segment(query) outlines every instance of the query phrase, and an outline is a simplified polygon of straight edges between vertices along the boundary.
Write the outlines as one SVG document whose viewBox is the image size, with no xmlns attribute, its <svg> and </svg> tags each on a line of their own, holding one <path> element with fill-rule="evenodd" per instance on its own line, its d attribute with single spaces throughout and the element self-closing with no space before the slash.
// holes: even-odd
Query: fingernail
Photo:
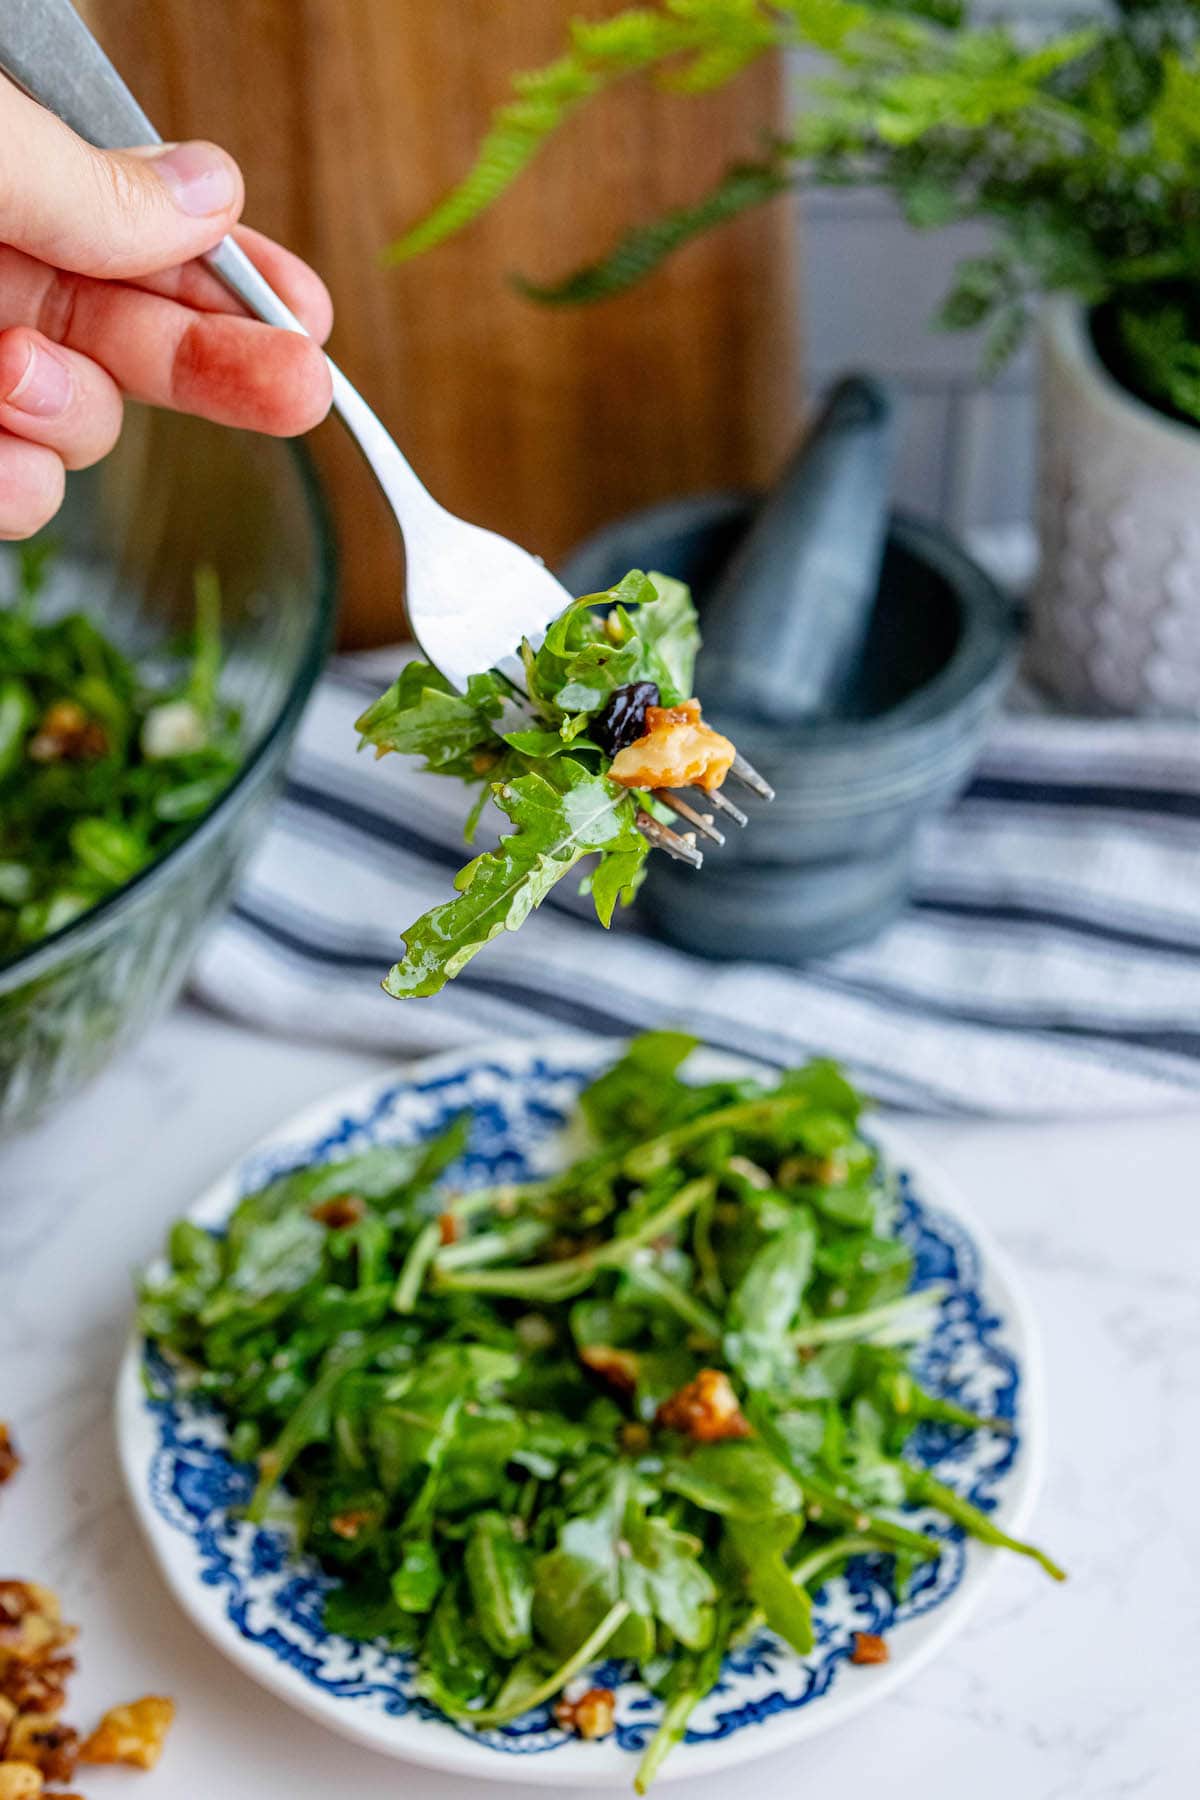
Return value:
<svg viewBox="0 0 1200 1800">
<path fill-rule="evenodd" d="M 153 164 L 181 210 L 192 216 L 208 216 L 220 213 L 233 204 L 237 196 L 237 180 L 228 159 L 213 146 L 200 142 L 188 142 L 169 146 L 153 158 Z"/>
<path fill-rule="evenodd" d="M 38 345 L 31 345 L 25 369 L 16 385 L 7 396 L 8 404 L 20 411 L 39 418 L 48 419 L 60 416 L 69 408 L 74 392 L 74 378 L 68 365 L 54 353 Z"/>
</svg>

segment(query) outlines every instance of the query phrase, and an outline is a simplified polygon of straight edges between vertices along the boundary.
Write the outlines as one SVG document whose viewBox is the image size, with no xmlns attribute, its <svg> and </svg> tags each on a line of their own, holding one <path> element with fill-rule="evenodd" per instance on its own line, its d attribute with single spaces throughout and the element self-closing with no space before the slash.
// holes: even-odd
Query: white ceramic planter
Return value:
<svg viewBox="0 0 1200 1800">
<path fill-rule="evenodd" d="M 1036 681 L 1075 709 L 1123 714 L 1200 714 L 1200 429 L 1170 420 L 1131 395 L 1108 374 L 1097 356 L 1082 306 L 1057 299 L 1044 308 L 1041 337 L 1039 516 L 1041 563 L 1032 598 L 1028 665 Z"/>
</svg>

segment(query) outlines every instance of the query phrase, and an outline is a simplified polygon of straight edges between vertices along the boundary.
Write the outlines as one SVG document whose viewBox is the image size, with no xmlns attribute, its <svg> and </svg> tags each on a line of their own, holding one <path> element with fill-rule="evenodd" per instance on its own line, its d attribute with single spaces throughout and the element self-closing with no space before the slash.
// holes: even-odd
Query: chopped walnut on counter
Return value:
<svg viewBox="0 0 1200 1800">
<path fill-rule="evenodd" d="M 4 1761 L 0 1763 L 0 1800 L 39 1800 L 44 1791 L 44 1779 L 40 1769 L 26 1762 Z"/>
<path fill-rule="evenodd" d="M 646 734 L 619 750 L 608 771 L 610 778 L 623 786 L 652 790 L 693 785 L 709 792 L 721 786 L 737 753 L 732 742 L 702 722 L 699 702 L 692 698 L 675 707 L 646 706 L 645 713 Z"/>
<path fill-rule="evenodd" d="M 174 1701 L 162 1696 L 148 1696 L 134 1702 L 113 1708 L 105 1714 L 99 1725 L 80 1747 L 79 1760 L 91 1764 L 121 1763 L 144 1769 L 152 1769 L 159 1759 L 175 1713 Z"/>
<path fill-rule="evenodd" d="M 751 1435 L 751 1428 L 741 1411 L 737 1396 L 728 1377 L 723 1371 L 703 1368 L 694 1379 L 662 1403 L 656 1415 L 658 1424 L 704 1443 L 729 1438 L 741 1438 Z"/>
<path fill-rule="evenodd" d="M 11 1724 L 4 1745 L 4 1762 L 29 1763 L 39 1770 L 46 1782 L 60 1783 L 71 1780 L 74 1775 L 78 1756 L 79 1736 L 75 1729 L 60 1723 L 53 1714 L 22 1713 Z"/>
<path fill-rule="evenodd" d="M 75 1772 L 78 1738 L 73 1729 L 59 1722 L 58 1715 L 64 1703 L 66 1678 L 74 1667 L 72 1658 L 59 1654 L 75 1635 L 75 1628 L 63 1622 L 58 1598 L 51 1590 L 38 1583 L 9 1579 L 0 1581 L 0 1800 L 30 1800 L 42 1794 L 45 1782 L 68 1782 Z"/>
<path fill-rule="evenodd" d="M 563 1698 L 555 1705 L 554 1714 L 557 1723 L 564 1729 L 573 1730 L 582 1738 L 590 1741 L 606 1736 L 613 1730 L 615 1714 L 615 1695 L 611 1689 L 596 1687 L 587 1690 L 579 1699 L 572 1701 Z"/>
<path fill-rule="evenodd" d="M 61 1653 L 76 1635 L 75 1628 L 63 1621 L 58 1596 L 38 1582 L 0 1579 L 0 1800 L 41 1800 L 48 1784 L 61 1785 L 73 1780 L 78 1763 L 123 1763 L 148 1770 L 156 1764 L 175 1711 L 171 1700 L 151 1696 L 111 1710 L 82 1746 L 77 1732 L 59 1719 L 66 1700 L 66 1685 L 75 1668 L 74 1658 Z M 56 1800 L 79 1800 L 79 1796 L 59 1795 Z"/>
<path fill-rule="evenodd" d="M 19 1456 L 8 1425 L 0 1420 L 0 1487 L 9 1480 L 21 1466 L 21 1460 Z"/>
<path fill-rule="evenodd" d="M 0 1691 L 4 1691 L 4 1674 L 10 1664 L 40 1664 L 70 1643 L 76 1635 L 75 1628 L 63 1622 L 58 1598 L 51 1590 L 37 1583 L 10 1579 L 0 1581 Z"/>
</svg>

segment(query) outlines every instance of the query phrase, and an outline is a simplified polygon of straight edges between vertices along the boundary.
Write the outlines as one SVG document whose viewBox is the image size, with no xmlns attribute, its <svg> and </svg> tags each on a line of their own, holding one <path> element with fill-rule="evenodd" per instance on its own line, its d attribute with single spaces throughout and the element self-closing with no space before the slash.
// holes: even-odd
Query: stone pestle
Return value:
<svg viewBox="0 0 1200 1800">
<path fill-rule="evenodd" d="M 732 556 L 703 609 L 704 645 L 696 684 L 709 712 L 727 719 L 737 717 L 785 727 L 807 718 L 837 716 L 851 710 L 858 666 L 876 597 L 887 526 L 894 439 L 892 398 L 881 382 L 852 374 L 838 382 Z"/>
</svg>

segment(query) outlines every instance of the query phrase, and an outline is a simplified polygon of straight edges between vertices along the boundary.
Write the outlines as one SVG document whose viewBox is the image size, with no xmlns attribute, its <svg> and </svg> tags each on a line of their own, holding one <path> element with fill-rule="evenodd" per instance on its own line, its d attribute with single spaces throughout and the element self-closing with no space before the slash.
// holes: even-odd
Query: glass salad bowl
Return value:
<svg viewBox="0 0 1200 1800">
<path fill-rule="evenodd" d="M 0 963 L 0 1135 L 26 1126 L 72 1093 L 142 1032 L 178 993 L 204 928 L 224 906 L 282 776 L 286 755 L 330 641 L 334 610 L 334 556 L 325 511 L 307 457 L 292 445 L 132 407 L 121 443 L 104 464 L 70 478 L 66 505 L 51 529 L 56 549 L 44 610 L 82 610 L 124 650 L 138 659 L 164 657 L 194 622 L 194 571 L 203 563 L 216 569 L 221 587 L 222 697 L 241 709 L 243 757 L 237 774 L 184 839 L 91 909 Z M 11 571 L 0 562 L 1 592 L 12 590 Z"/>
</svg>

